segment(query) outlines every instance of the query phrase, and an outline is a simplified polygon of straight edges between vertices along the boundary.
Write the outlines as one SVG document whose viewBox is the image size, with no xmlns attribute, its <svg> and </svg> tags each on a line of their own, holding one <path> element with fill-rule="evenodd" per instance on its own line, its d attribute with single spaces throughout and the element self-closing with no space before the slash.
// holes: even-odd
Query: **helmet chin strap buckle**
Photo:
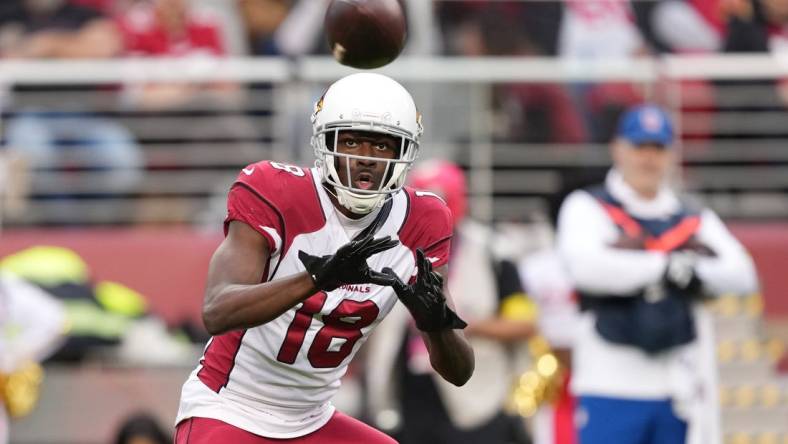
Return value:
<svg viewBox="0 0 788 444">
<path fill-rule="evenodd" d="M 369 213 L 382 206 L 385 201 L 386 194 L 373 195 L 362 197 L 354 196 L 350 191 L 339 189 L 335 189 L 339 204 L 356 214 L 360 214 L 364 215 Z"/>
</svg>

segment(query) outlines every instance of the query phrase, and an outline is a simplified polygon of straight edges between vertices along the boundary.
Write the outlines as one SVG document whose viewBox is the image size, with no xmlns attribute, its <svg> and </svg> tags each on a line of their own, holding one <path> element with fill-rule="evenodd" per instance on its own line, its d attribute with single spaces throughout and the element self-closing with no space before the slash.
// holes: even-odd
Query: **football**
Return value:
<svg viewBox="0 0 788 444">
<path fill-rule="evenodd" d="M 361 69 L 371 69 L 383 66 L 394 60 L 402 50 L 406 39 L 407 31 L 405 15 L 399 0 L 332 0 L 326 12 L 325 21 L 326 36 L 333 56 L 342 64 Z"/>
</svg>

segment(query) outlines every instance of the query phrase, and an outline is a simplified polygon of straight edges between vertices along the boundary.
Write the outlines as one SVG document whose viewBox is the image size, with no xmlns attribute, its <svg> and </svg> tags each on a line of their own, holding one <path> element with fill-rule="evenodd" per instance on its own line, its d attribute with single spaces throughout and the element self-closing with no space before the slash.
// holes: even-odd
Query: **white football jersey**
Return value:
<svg viewBox="0 0 788 444">
<path fill-rule="evenodd" d="M 302 436 L 319 428 L 329 420 L 334 410 L 330 402 L 350 361 L 372 331 L 398 301 L 392 288 L 370 284 L 344 285 L 331 292 L 319 292 L 266 324 L 213 337 L 208 344 L 199 365 L 184 384 L 177 422 L 193 416 L 215 418 L 262 436 L 280 438 Z M 226 225 L 235 220 L 248 224 L 266 238 L 271 248 L 271 255 L 261 282 L 285 277 L 306 270 L 297 256 L 300 250 L 315 256 L 329 255 L 351 240 L 320 180 L 317 170 L 265 161 L 244 168 L 229 193 Z M 380 210 L 380 217 L 385 219 L 374 237 L 390 236 L 400 241 L 400 245 L 370 257 L 367 262 L 373 270 L 391 267 L 404 282 L 416 275 L 415 250 L 421 247 L 436 268 L 448 263 L 452 227 L 450 212 L 443 202 L 434 195 L 405 188 L 392 197 L 390 210 Z"/>
</svg>

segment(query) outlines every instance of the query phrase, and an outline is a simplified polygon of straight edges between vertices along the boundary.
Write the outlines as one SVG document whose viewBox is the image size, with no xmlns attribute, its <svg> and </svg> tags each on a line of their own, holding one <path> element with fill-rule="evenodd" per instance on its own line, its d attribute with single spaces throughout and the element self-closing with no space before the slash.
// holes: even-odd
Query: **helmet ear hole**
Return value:
<svg viewBox="0 0 788 444">
<path fill-rule="evenodd" d="M 403 151 L 405 147 L 404 144 L 407 143 L 402 137 L 397 137 L 396 140 L 396 147 L 395 158 L 400 159 L 403 154 Z"/>
<path fill-rule="evenodd" d="M 335 149 L 335 131 L 329 131 L 325 133 L 325 141 L 326 149 L 330 151 L 334 151 Z"/>
</svg>

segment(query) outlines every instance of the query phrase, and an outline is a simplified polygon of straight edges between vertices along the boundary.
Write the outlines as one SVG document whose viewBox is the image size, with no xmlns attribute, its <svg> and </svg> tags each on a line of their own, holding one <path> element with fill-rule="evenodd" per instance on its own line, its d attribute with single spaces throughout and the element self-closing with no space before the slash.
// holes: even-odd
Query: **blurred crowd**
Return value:
<svg viewBox="0 0 788 444">
<path fill-rule="evenodd" d="M 788 18 L 788 8 L 783 0 L 675 0 L 635 1 L 617 0 L 528 2 L 524 1 L 446 1 L 422 2 L 400 0 L 410 17 L 411 31 L 418 30 L 421 21 L 433 22 L 437 36 L 410 35 L 411 39 L 435 40 L 431 45 L 413 42 L 409 52 L 471 56 L 494 55 L 555 55 L 592 58 L 631 57 L 650 53 L 749 52 L 781 51 L 785 46 L 784 24 Z M 241 55 L 301 55 L 327 52 L 321 33 L 323 15 L 329 1 L 273 0 L 240 0 L 223 2 L 207 0 L 11 0 L 3 3 L 0 16 L 3 28 L 2 52 L 4 57 L 109 57 L 123 55 L 184 55 L 196 52 Z"/>
<path fill-rule="evenodd" d="M 0 94 L 4 157 L 22 159 L 33 171 L 84 171 L 92 173 L 91 192 L 82 189 L 79 196 L 97 198 L 107 195 L 160 197 L 161 192 L 145 187 L 145 172 L 181 168 L 176 161 L 151 162 L 144 147 L 150 143 L 207 141 L 253 157 L 261 145 L 272 142 L 273 126 L 257 123 L 274 114 L 273 98 L 258 106 L 252 97 L 255 93 L 270 93 L 270 85 L 217 82 L 132 82 L 121 85 L 13 85 L 9 94 Z M 487 56 L 543 56 L 589 60 L 622 60 L 663 54 L 778 53 L 787 47 L 788 0 L 691 0 L 439 1 L 401 0 L 410 21 L 406 55 Z M 327 0 L 10 0 L 0 4 L 0 60 L 153 58 L 158 57 L 213 61 L 223 57 L 264 56 L 294 57 L 329 53 L 321 28 Z M 665 102 L 670 95 L 659 82 L 652 88 L 625 82 L 567 83 L 533 82 L 492 86 L 492 142 L 569 145 L 604 144 L 612 135 L 616 120 L 624 108 L 646 100 Z M 721 86 L 740 84 L 766 87 L 758 111 L 782 110 L 788 98 L 783 82 L 772 80 L 751 80 L 731 82 L 684 81 L 679 85 L 681 102 L 669 104 L 677 111 L 697 111 L 683 138 L 702 142 L 712 137 L 737 138 L 737 131 L 715 132 L 714 112 Z M 192 125 L 188 132 L 172 132 L 172 128 L 159 129 L 140 118 L 173 117 L 212 117 L 210 125 Z M 184 220 L 192 209 L 154 203 L 135 210 L 137 214 L 172 213 L 171 220 Z M 53 201 L 74 197 L 38 176 L 32 186 Z M 46 102 L 24 98 L 24 92 L 56 91 L 63 96 Z M 68 91 L 94 94 L 95 102 L 65 96 Z M 292 161 L 300 160 L 302 148 L 290 147 Z M 58 211 L 64 216 L 75 211 L 64 204 Z"/>
<path fill-rule="evenodd" d="M 784 0 L 666 0 L 644 1 L 613 0 L 517 1 L 433 1 L 401 0 L 409 16 L 410 32 L 406 53 L 421 55 L 480 56 L 553 56 L 596 60 L 621 59 L 664 54 L 753 53 L 780 52 L 788 48 L 788 3 Z M 192 0 L 9 0 L 0 5 L 0 58 L 62 58 L 274 56 L 296 56 L 328 53 L 322 30 L 323 15 L 329 0 L 240 0 L 230 1 Z M 501 86 L 495 97 L 509 124 L 499 130 L 501 140 L 566 143 L 591 141 L 604 142 L 611 134 L 612 123 L 622 108 L 640 101 L 643 92 L 628 84 L 584 85 L 569 89 L 547 84 Z M 166 84 L 141 87 L 127 93 L 131 104 L 146 108 L 178 107 L 195 100 L 233 100 L 229 85 L 214 85 L 210 88 Z M 711 106 L 711 91 L 702 88 L 694 93 L 705 97 L 706 106 Z M 120 134 L 108 134 L 96 138 L 124 139 Z M 124 163 L 134 166 L 135 161 L 128 159 Z"/>
</svg>

